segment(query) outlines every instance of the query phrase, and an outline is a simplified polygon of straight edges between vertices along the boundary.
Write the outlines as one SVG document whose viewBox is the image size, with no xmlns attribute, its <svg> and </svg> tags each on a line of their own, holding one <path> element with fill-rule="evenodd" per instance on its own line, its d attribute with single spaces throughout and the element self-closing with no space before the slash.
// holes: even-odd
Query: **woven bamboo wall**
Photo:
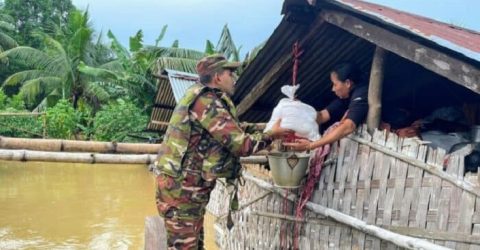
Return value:
<svg viewBox="0 0 480 250">
<path fill-rule="evenodd" d="M 324 167 L 318 186 L 312 198 L 313 202 L 397 233 L 430 240 L 436 244 L 456 249 L 480 249 L 480 202 L 478 194 L 480 190 L 477 175 L 463 176 L 463 155 L 453 155 L 446 158 L 444 150 L 432 150 L 417 140 L 403 140 L 392 134 L 388 136 L 383 132 L 375 131 L 373 138 L 361 128 L 357 135 L 342 140 L 338 148 L 334 147 L 328 158 L 337 158 L 336 165 Z M 282 222 L 288 224 L 287 236 L 290 247 L 294 223 L 285 220 L 257 215 L 254 211 L 283 214 L 284 197 L 272 193 L 249 206 L 234 215 L 235 226 L 229 233 L 225 226 L 225 219 L 220 219 L 217 224 L 218 234 L 218 241 L 222 249 L 280 249 L 280 226 Z M 396 249 L 396 246 L 341 224 L 320 217 L 312 212 L 305 212 L 308 223 L 303 223 L 300 238 L 300 249 Z M 215 215 L 222 215 L 226 213 L 228 199 L 222 185 L 218 185 L 212 196 L 208 209 Z M 240 190 L 241 206 L 265 194 L 265 190 L 248 181 Z M 440 170 L 446 165 L 446 173 L 454 177 L 455 183 L 413 164 L 407 163 L 410 158 L 424 163 L 429 168 Z M 407 161 L 378 150 L 368 143 L 363 143 L 359 138 L 365 140 L 390 152 L 402 153 Z M 251 167 L 262 179 L 269 174 L 256 167 Z M 292 204 L 288 203 L 288 212 L 292 214 Z M 473 193 L 467 186 L 474 187 Z"/>
</svg>

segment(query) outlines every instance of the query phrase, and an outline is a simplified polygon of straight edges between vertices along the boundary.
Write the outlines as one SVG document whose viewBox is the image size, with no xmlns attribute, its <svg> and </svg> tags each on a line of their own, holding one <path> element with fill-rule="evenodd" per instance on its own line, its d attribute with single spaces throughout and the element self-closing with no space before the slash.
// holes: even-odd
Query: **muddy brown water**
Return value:
<svg viewBox="0 0 480 250">
<path fill-rule="evenodd" d="M 146 216 L 157 215 L 154 199 L 154 177 L 144 165 L 121 165 L 23 162 L 0 161 L 0 249 L 143 249 L 144 243 L 144 221 Z M 206 219 L 206 243 L 207 249 L 216 249 L 212 234 L 214 217 L 208 214 L 210 219 Z"/>
</svg>

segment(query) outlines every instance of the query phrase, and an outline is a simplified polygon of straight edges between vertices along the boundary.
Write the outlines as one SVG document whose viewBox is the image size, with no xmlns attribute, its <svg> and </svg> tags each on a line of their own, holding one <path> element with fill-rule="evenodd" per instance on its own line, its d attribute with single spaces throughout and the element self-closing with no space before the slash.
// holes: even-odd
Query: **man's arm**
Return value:
<svg viewBox="0 0 480 250">
<path fill-rule="evenodd" d="M 196 100 L 190 112 L 193 118 L 195 118 L 213 137 L 216 140 L 225 146 L 232 153 L 237 156 L 246 156 L 263 149 L 269 145 L 274 138 L 268 133 L 254 133 L 250 134 L 246 133 L 231 115 L 222 102 L 214 93 L 205 93 Z"/>
</svg>

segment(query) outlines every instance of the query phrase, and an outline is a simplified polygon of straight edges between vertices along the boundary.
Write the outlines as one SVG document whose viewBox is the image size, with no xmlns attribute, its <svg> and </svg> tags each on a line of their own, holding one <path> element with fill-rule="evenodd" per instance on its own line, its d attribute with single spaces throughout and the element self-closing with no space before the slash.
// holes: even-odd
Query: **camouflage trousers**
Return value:
<svg viewBox="0 0 480 250">
<path fill-rule="evenodd" d="M 175 178 L 161 173 L 157 178 L 156 203 L 158 212 L 164 219 L 167 235 L 167 241 L 168 249 L 195 249 L 203 249 L 203 217 L 205 213 L 205 208 L 208 202 L 209 194 L 213 188 L 193 187 L 188 184 L 192 182 L 190 177 L 186 176 L 181 178 Z M 198 195 L 198 193 L 208 192 L 208 196 Z M 202 201 L 197 198 L 202 196 Z M 193 193 L 191 190 L 195 190 Z"/>
<path fill-rule="evenodd" d="M 164 220 L 167 233 L 167 245 L 169 250 L 197 250 L 203 249 L 204 232 L 203 231 L 203 218 L 199 220 L 195 220 L 189 221 L 185 219 L 175 218 L 166 218 L 165 216 Z"/>
</svg>

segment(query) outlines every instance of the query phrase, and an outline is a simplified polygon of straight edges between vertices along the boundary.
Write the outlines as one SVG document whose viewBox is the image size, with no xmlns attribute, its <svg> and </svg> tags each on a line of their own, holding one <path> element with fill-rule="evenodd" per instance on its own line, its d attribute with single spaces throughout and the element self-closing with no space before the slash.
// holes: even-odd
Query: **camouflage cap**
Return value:
<svg viewBox="0 0 480 250">
<path fill-rule="evenodd" d="M 203 58 L 197 63 L 196 68 L 197 72 L 200 77 L 206 75 L 210 74 L 215 71 L 223 68 L 224 69 L 230 69 L 234 70 L 240 66 L 242 64 L 239 62 L 229 62 L 223 55 L 219 54 L 214 54 L 216 55 L 211 55 Z"/>
</svg>

